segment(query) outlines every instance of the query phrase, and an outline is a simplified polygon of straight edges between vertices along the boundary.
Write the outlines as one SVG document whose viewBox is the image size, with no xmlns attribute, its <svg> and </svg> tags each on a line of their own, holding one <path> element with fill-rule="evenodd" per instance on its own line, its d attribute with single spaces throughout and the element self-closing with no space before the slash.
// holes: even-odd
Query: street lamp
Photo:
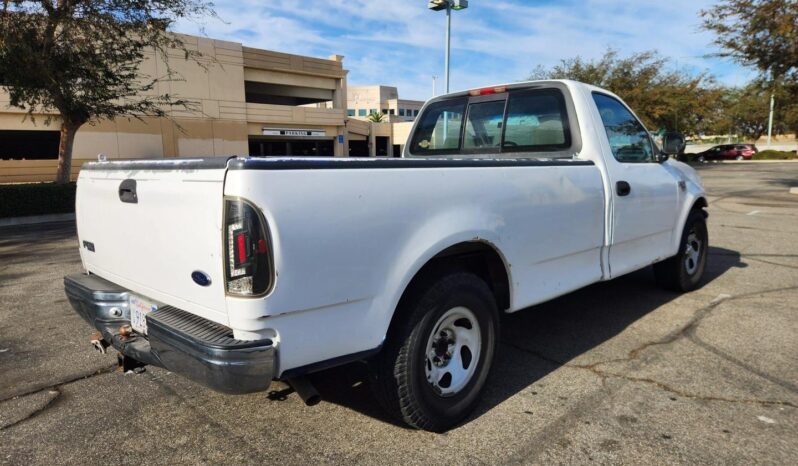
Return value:
<svg viewBox="0 0 798 466">
<path fill-rule="evenodd" d="M 468 6 L 468 0 L 430 0 L 428 4 L 429 9 L 435 11 L 446 10 L 446 28 L 445 61 L 445 75 L 444 79 L 445 83 L 445 93 L 449 94 L 449 80 L 450 45 L 451 23 L 451 11 L 454 10 L 456 11 L 466 9 Z"/>
</svg>

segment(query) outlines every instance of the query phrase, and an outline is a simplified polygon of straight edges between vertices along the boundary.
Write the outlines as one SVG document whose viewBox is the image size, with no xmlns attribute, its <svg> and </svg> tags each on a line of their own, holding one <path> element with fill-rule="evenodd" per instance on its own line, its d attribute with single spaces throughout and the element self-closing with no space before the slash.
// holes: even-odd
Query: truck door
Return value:
<svg viewBox="0 0 798 466">
<path fill-rule="evenodd" d="M 654 157 L 656 149 L 647 131 L 630 110 L 619 100 L 609 95 L 598 92 L 592 93 L 606 136 L 607 145 L 602 144 L 612 192 L 609 252 L 610 277 L 615 277 L 640 268 L 674 254 L 674 229 L 677 216 L 678 182 L 663 165 L 655 161 Z"/>
</svg>

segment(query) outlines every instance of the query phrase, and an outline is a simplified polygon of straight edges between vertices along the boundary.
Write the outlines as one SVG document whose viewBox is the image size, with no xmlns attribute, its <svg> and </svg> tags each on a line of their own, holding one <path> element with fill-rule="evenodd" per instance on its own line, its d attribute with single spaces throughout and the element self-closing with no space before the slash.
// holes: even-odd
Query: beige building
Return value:
<svg viewBox="0 0 798 466">
<path fill-rule="evenodd" d="M 367 122 L 369 114 L 380 113 L 384 115 L 382 123 L 372 123 L 367 147 L 360 147 L 357 141 L 350 142 L 352 148 L 361 151 L 367 151 L 372 156 L 400 157 L 413 122 L 418 115 L 425 101 L 400 99 L 396 87 L 380 85 L 370 86 L 347 86 L 347 115 L 351 124 L 355 121 Z"/>
<path fill-rule="evenodd" d="M 186 44 L 204 54 L 204 66 L 184 59 L 177 53 L 169 58 L 170 65 L 179 72 L 182 79 L 159 83 L 155 92 L 171 94 L 195 102 L 192 111 L 178 110 L 171 112 L 172 119 L 142 118 L 120 118 L 82 127 L 77 133 L 74 148 L 73 175 L 85 160 L 95 160 L 100 153 L 111 159 L 230 155 L 234 154 L 259 156 L 278 155 L 323 155 L 348 156 L 350 139 L 360 146 L 351 155 L 369 155 L 370 125 L 354 123 L 347 129 L 346 104 L 346 73 L 341 55 L 321 59 L 250 48 L 237 43 L 191 36 L 186 36 Z M 0 87 L 0 182 L 50 181 L 55 175 L 59 134 L 57 117 L 47 124 L 48 113 L 37 114 L 32 122 L 21 109 L 10 107 L 8 93 Z M 152 54 L 142 63 L 142 72 L 149 76 L 163 75 L 164 61 Z"/>
<path fill-rule="evenodd" d="M 351 117 L 365 120 L 371 113 L 381 113 L 387 116 L 386 122 L 401 122 L 414 121 L 425 101 L 400 99 L 396 87 L 377 85 L 371 86 L 351 86 L 347 88 L 347 115 Z"/>
<path fill-rule="evenodd" d="M 115 159 L 239 155 L 262 156 L 288 155 L 295 156 L 399 156 L 422 102 L 399 99 L 396 88 L 385 86 L 356 87 L 348 93 L 343 57 L 336 55 L 322 59 L 251 48 L 238 43 L 184 35 L 187 46 L 201 52 L 203 56 L 201 65 L 187 60 L 178 52 L 168 57 L 169 63 L 180 75 L 180 79 L 159 83 L 153 92 L 173 95 L 193 102 L 192 110 L 172 110 L 170 118 L 120 118 L 82 127 L 76 135 L 73 154 L 73 179 L 84 161 L 96 160 L 99 154 Z M 59 136 L 59 121 L 55 115 L 44 112 L 34 115 L 34 119 L 26 118 L 23 110 L 9 106 L 9 94 L 0 86 L 0 183 L 39 181 L 51 181 L 55 177 Z M 164 75 L 165 61 L 151 53 L 142 64 L 142 73 L 148 76 Z M 386 123 L 371 123 L 357 115 L 369 106 L 390 116 Z"/>
</svg>

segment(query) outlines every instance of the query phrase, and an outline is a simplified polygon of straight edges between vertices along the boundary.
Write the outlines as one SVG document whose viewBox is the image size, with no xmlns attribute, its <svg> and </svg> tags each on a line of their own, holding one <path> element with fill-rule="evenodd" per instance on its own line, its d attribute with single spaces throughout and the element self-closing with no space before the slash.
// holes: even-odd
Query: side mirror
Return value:
<svg viewBox="0 0 798 466">
<path fill-rule="evenodd" d="M 662 152 L 668 155 L 677 155 L 682 153 L 686 145 L 686 141 L 684 135 L 678 133 L 672 132 L 670 133 L 665 133 L 663 137 Z"/>
<path fill-rule="evenodd" d="M 654 157 L 654 161 L 661 164 L 669 159 L 669 154 L 662 152 L 658 152 Z"/>
</svg>

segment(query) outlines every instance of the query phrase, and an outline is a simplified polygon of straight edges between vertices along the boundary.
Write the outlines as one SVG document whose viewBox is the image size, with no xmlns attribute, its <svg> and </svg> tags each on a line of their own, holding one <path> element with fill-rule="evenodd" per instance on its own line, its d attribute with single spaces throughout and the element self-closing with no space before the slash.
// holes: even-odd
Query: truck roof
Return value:
<svg viewBox="0 0 798 466">
<path fill-rule="evenodd" d="M 566 79 L 549 79 L 545 80 L 532 80 L 483 86 L 450 93 L 437 96 L 429 100 L 427 104 L 433 102 L 450 98 L 474 95 L 474 92 L 497 90 L 494 92 L 503 92 L 506 90 L 534 88 L 546 85 L 557 84 L 573 89 L 581 87 L 591 91 L 600 91 L 618 97 L 613 93 L 605 89 L 589 84 L 578 81 Z"/>
</svg>

